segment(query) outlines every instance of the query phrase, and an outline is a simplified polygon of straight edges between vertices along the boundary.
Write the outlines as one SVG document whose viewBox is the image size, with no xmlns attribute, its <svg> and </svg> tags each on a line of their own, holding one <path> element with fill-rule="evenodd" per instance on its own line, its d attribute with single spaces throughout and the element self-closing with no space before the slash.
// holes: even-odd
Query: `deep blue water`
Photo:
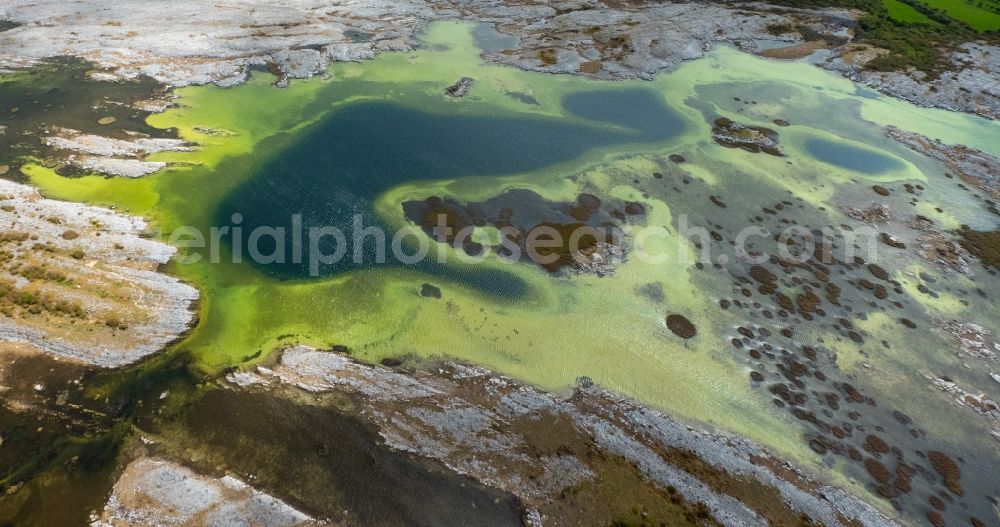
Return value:
<svg viewBox="0 0 1000 527">
<path fill-rule="evenodd" d="M 292 228 L 292 214 L 302 214 L 302 228 L 330 226 L 343 230 L 350 241 L 355 215 L 362 214 L 364 226 L 385 227 L 372 210 L 372 203 L 382 192 L 405 182 L 485 175 L 519 174 L 573 159 L 594 148 L 622 144 L 661 141 L 682 133 L 685 123 L 655 93 L 645 90 L 619 90 L 574 93 L 562 101 L 569 112 L 586 120 L 566 120 L 509 114 L 489 116 L 431 113 L 386 102 L 359 102 L 343 108 L 305 132 L 303 137 L 271 161 L 263 163 L 253 176 L 222 202 L 216 215 L 218 225 L 229 225 L 234 212 L 243 215 L 243 248 L 254 228 L 261 226 Z M 416 267 L 427 274 L 447 277 L 487 291 L 518 295 L 523 287 L 513 275 L 469 266 L 457 267 L 424 262 Z M 300 263 L 291 262 L 292 242 L 290 233 L 285 239 L 286 263 L 256 264 L 264 273 L 281 278 L 310 278 L 308 256 Z M 350 257 L 320 268 L 319 276 L 328 276 L 364 266 L 380 265 L 374 258 L 374 243 L 365 244 L 365 263 L 357 264 Z M 270 236 L 258 239 L 261 254 L 271 254 L 276 247 Z M 324 238 L 319 248 L 327 254 L 335 252 L 335 239 Z M 402 265 L 389 259 L 384 265 Z M 353 247 L 347 247 L 347 255 L 353 254 Z"/>
</svg>

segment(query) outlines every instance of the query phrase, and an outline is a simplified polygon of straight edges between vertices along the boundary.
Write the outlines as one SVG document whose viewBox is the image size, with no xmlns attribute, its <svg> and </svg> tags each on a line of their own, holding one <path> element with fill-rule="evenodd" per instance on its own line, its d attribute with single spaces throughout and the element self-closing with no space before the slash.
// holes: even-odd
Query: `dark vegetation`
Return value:
<svg viewBox="0 0 1000 527">
<path fill-rule="evenodd" d="M 61 299 L 58 295 L 37 289 L 34 284 L 49 283 L 71 285 L 72 279 L 61 271 L 49 268 L 45 265 L 23 261 L 9 245 L 21 246 L 33 237 L 24 231 L 5 231 L 0 234 L 0 271 L 4 271 L 12 277 L 21 277 L 29 282 L 29 287 L 19 287 L 12 279 L 0 278 L 0 315 L 11 317 L 17 314 L 44 314 L 68 317 L 72 319 L 86 319 L 87 315 L 79 301 Z M 49 253 L 59 251 L 56 247 L 46 244 L 34 243 L 31 249 L 41 253 Z"/>
<path fill-rule="evenodd" d="M 5 316 L 12 316 L 14 307 L 19 307 L 30 314 L 38 314 L 45 313 L 79 319 L 85 318 L 86 314 L 79 302 L 62 300 L 54 295 L 48 293 L 16 288 L 13 283 L 5 280 L 0 280 L 0 312 Z"/>
<path fill-rule="evenodd" d="M 865 67 L 878 71 L 898 71 L 912 67 L 934 78 L 947 69 L 949 65 L 944 56 L 965 42 L 983 40 L 992 43 L 1000 43 L 1000 30 L 978 32 L 967 24 L 915 0 L 901 0 L 929 18 L 931 23 L 904 22 L 892 18 L 882 0 L 769 0 L 770 4 L 799 8 L 833 7 L 858 9 L 865 12 L 856 29 L 855 41 L 869 44 L 890 51 L 885 55 L 870 61 Z M 781 24 L 770 28 L 772 33 L 779 34 L 791 31 L 799 32 L 806 40 L 815 40 L 823 37 L 813 34 L 806 28 Z"/>
</svg>

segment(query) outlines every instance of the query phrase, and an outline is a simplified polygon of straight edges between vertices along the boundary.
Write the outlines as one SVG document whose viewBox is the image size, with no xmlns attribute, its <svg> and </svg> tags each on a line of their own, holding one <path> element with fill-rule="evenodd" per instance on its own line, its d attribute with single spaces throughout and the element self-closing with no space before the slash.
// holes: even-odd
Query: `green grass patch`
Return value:
<svg viewBox="0 0 1000 527">
<path fill-rule="evenodd" d="M 877 71 L 903 71 L 912 68 L 922 71 L 932 78 L 953 67 L 945 57 L 961 44 L 976 40 L 982 40 L 995 45 L 1000 39 L 1000 0 L 770 0 L 770 4 L 800 8 L 832 7 L 857 9 L 866 12 L 860 21 L 854 41 L 886 49 L 889 53 L 868 63 L 866 68 Z M 787 28 L 781 25 L 776 25 L 768 30 L 778 34 Z M 813 39 L 798 28 L 794 28 L 808 40 Z"/>
<path fill-rule="evenodd" d="M 934 23 L 931 19 L 910 5 L 898 0 L 883 0 L 889 16 L 896 21 L 907 23 L 927 24 Z"/>
<path fill-rule="evenodd" d="M 1000 3 L 993 0 L 920 0 L 924 5 L 944 13 L 950 17 L 960 21 L 981 32 L 996 31 L 1000 30 Z"/>
</svg>

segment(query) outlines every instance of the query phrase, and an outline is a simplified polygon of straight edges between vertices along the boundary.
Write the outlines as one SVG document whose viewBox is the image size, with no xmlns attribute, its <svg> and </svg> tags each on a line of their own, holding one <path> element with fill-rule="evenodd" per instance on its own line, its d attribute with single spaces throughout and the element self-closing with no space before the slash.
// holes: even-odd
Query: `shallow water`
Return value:
<svg viewBox="0 0 1000 527">
<path fill-rule="evenodd" d="M 811 155 L 820 161 L 843 168 L 868 174 L 878 174 L 903 168 L 902 164 L 892 158 L 878 152 L 858 146 L 833 142 L 818 138 L 812 138 L 805 141 L 804 146 Z"/>
<path fill-rule="evenodd" d="M 68 58 L 58 58 L 32 68 L 0 76 L 0 165 L 20 166 L 23 156 L 31 154 L 35 144 L 34 133 L 57 119 L 59 126 L 89 133 L 98 133 L 117 138 L 128 137 L 121 131 L 122 127 L 156 137 L 168 135 L 164 130 L 150 126 L 144 120 L 147 113 L 131 109 L 126 105 L 139 99 L 148 98 L 157 87 L 157 82 L 147 79 L 124 83 L 108 83 L 89 79 L 86 74 L 91 65 L 81 60 Z M 102 117 L 113 117 L 118 125 L 112 127 L 98 125 L 97 120 Z"/>
<path fill-rule="evenodd" d="M 144 180 L 64 179 L 39 166 L 26 169 L 33 182 L 54 196 L 116 205 L 149 216 L 162 227 L 230 225 L 233 213 L 241 213 L 243 227 L 288 225 L 290 214 L 302 213 L 306 224 L 347 226 L 356 212 L 367 222 L 393 229 L 406 225 L 401 203 L 438 196 L 465 203 L 486 201 L 512 189 L 528 189 L 553 202 L 573 202 L 581 192 L 644 204 L 644 223 L 667 229 L 647 244 L 667 257 L 656 264 L 630 257 L 609 276 L 553 276 L 533 266 L 491 260 L 472 266 L 449 254 L 445 262 L 419 266 L 339 264 L 311 278 L 301 264 L 255 265 L 244 262 L 173 264 L 170 271 L 198 285 L 203 293 L 200 325 L 171 353 L 188 355 L 198 371 L 212 375 L 228 367 L 252 367 L 281 343 L 345 344 L 361 359 L 450 356 L 480 364 L 551 390 L 565 390 L 581 376 L 676 415 L 746 435 L 820 473 L 835 468 L 833 479 L 863 493 L 875 493 L 863 472 L 832 455 L 817 455 L 802 439 L 812 429 L 773 406 L 772 395 L 748 382 L 748 370 L 762 366 L 728 346 L 737 325 L 770 323 L 758 308 L 721 310 L 721 299 L 743 298 L 742 263 L 694 266 L 695 244 L 681 235 L 678 215 L 729 238 L 757 216 L 816 229 L 848 222 L 838 208 L 867 206 L 879 198 L 869 189 L 876 183 L 901 189 L 903 182 L 927 186 L 918 208 L 902 190 L 887 200 L 901 214 L 924 213 L 945 225 L 990 223 L 988 214 L 952 182 L 939 164 L 885 138 L 880 127 L 889 124 L 996 153 L 997 124 L 964 115 L 919 108 L 874 94 L 808 64 L 767 61 L 722 47 L 650 82 L 599 83 L 568 76 L 551 76 L 486 65 L 477 58 L 474 28 L 457 22 L 433 25 L 418 52 L 385 54 L 369 62 L 331 66 L 331 80 L 295 81 L 288 90 L 275 90 L 262 73 L 238 88 L 195 87 L 178 90 L 181 105 L 148 121 L 204 145 L 199 152 L 158 154 L 152 158 L 179 163 L 165 173 Z M 985 442 L 986 424 L 956 412 L 946 397 L 927 388 L 922 374 L 946 372 L 970 385 L 989 390 L 988 379 L 962 367 L 949 339 L 932 328 L 936 319 L 962 317 L 990 327 L 1000 320 L 997 304 L 969 292 L 981 287 L 990 299 L 1000 292 L 992 276 L 980 269 L 974 277 L 950 276 L 907 254 L 887 250 L 877 260 L 900 282 L 899 307 L 871 302 L 848 271 L 834 277 L 855 301 L 841 313 L 865 334 L 861 345 L 829 319 L 787 321 L 802 342 L 821 342 L 834 358 L 832 375 L 863 388 L 880 402 L 871 420 L 895 407 L 918 420 L 926 436 L 898 440 L 907 449 L 941 448 L 964 453 L 968 486 L 995 487 L 987 469 L 997 456 Z M 711 121 L 718 116 L 778 131 L 785 157 L 722 148 L 710 140 Z M 681 312 L 699 328 L 697 338 L 679 340 L 664 326 L 665 315 Z M 443 89 L 465 75 L 477 82 L 464 99 L 445 98 Z M 916 275 L 936 276 L 938 299 L 916 293 Z M 441 300 L 419 295 L 423 282 L 440 288 Z M 903 315 L 921 324 L 912 331 L 894 321 Z M 968 506 L 979 514 L 989 506 L 979 498 Z M 923 510 L 909 504 L 904 514 L 919 518 Z M 211 135 L 198 132 L 207 127 L 229 132 Z M 684 163 L 670 162 L 668 154 L 683 154 Z"/>
<path fill-rule="evenodd" d="M 507 49 L 515 49 L 520 39 L 518 37 L 498 32 L 492 24 L 476 24 L 471 32 L 476 44 L 477 48 L 486 53 L 498 52 Z"/>
<path fill-rule="evenodd" d="M 210 471 L 221 464 L 238 474 L 253 474 L 255 487 L 289 497 L 296 506 L 305 506 L 315 515 L 338 522 L 347 521 L 381 525 L 464 526 L 472 524 L 486 526 L 521 526 L 521 504 L 514 496 L 485 486 L 467 477 L 454 474 L 441 464 L 413 454 L 396 451 L 385 445 L 372 427 L 346 412 L 319 404 L 304 404 L 267 394 L 215 389 L 194 396 L 180 422 L 157 426 L 153 430 L 170 440 L 170 454 L 194 458 L 194 464 Z"/>
</svg>

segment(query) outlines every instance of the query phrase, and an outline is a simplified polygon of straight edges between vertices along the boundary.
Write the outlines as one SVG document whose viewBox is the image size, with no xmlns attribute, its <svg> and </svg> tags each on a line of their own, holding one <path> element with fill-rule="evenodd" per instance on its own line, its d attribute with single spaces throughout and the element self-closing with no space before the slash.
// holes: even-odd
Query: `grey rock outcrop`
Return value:
<svg viewBox="0 0 1000 527">
<path fill-rule="evenodd" d="M 97 207 L 42 198 L 34 188 L 0 179 L 0 223 L 4 224 L 3 251 L 6 259 L 0 267 L 0 283 L 19 294 L 5 296 L 4 316 L 0 317 L 0 341 L 26 344 L 50 354 L 103 367 L 116 367 L 131 363 L 158 351 L 187 331 L 195 319 L 192 306 L 199 296 L 196 289 L 156 270 L 173 256 L 176 249 L 167 244 L 144 237 L 147 224 L 143 219 Z"/>
<path fill-rule="evenodd" d="M 690 503 L 703 503 L 718 522 L 730 526 L 767 525 L 767 521 L 753 506 L 716 489 L 676 464 L 678 460 L 663 454 L 670 449 L 686 451 L 737 480 L 749 478 L 776 489 L 785 505 L 826 525 L 843 525 L 851 519 L 870 526 L 895 525 L 878 511 L 840 489 L 817 482 L 747 440 L 695 428 L 591 385 L 580 385 L 569 398 L 558 398 L 478 367 L 448 362 L 406 373 L 355 361 L 344 355 L 298 346 L 282 350 L 278 365 L 230 375 L 234 389 L 268 390 L 291 389 L 317 394 L 336 393 L 349 396 L 358 406 L 358 413 L 373 423 L 389 446 L 439 460 L 453 470 L 519 496 L 530 510 L 539 510 L 562 494 L 599 477 L 600 465 L 593 460 L 614 456 L 637 468 L 650 484 L 675 491 Z M 576 456 L 571 450 L 540 454 L 532 434 L 566 434 L 559 441 L 596 445 L 601 455 L 593 458 Z"/>
<path fill-rule="evenodd" d="M 198 474 L 179 464 L 160 458 L 141 457 L 130 463 L 121 474 L 100 516 L 91 522 L 91 527 L 152 526 L 228 526 L 251 525 L 262 527 L 300 527 L 321 524 L 282 501 L 262 492 L 231 476 L 215 478 Z"/>
<path fill-rule="evenodd" d="M 933 80 L 918 72 L 877 72 L 864 68 L 880 51 L 851 43 L 851 30 L 860 15 L 858 11 L 830 9 L 773 9 L 765 4 L 742 3 L 739 7 L 709 3 L 615 2 L 599 0 L 570 0 L 556 4 L 478 0 L 456 3 L 431 0 L 348 0 L 334 3 L 281 0 L 273 2 L 224 0 L 210 4 L 193 0 L 172 1 L 169 8 L 140 0 L 123 0 L 112 5 L 96 0 L 82 0 L 72 3 L 13 0 L 0 9 L 0 20 L 10 20 L 13 27 L 0 33 L 0 70 L 25 67 L 56 55 L 73 55 L 91 60 L 107 70 L 93 75 L 109 80 L 147 75 L 171 86 L 213 83 L 226 87 L 244 82 L 251 67 L 265 67 L 277 74 L 279 87 L 291 80 L 323 73 L 329 62 L 366 60 L 384 51 L 412 49 L 416 35 L 429 21 L 452 18 L 494 23 L 501 32 L 515 36 L 511 48 L 485 54 L 487 60 L 528 70 L 585 75 L 597 78 L 648 78 L 685 60 L 698 59 L 718 43 L 730 43 L 746 51 L 777 57 L 797 58 L 817 50 L 827 49 L 820 65 L 890 95 L 924 105 L 974 113 L 993 118 L 1000 116 L 1000 48 L 979 43 L 967 43 L 949 57 L 952 67 Z M 822 38 L 806 42 L 798 33 L 773 34 L 779 28 L 803 27 Z M 786 50 L 764 49 L 762 42 L 788 43 Z"/>
</svg>

